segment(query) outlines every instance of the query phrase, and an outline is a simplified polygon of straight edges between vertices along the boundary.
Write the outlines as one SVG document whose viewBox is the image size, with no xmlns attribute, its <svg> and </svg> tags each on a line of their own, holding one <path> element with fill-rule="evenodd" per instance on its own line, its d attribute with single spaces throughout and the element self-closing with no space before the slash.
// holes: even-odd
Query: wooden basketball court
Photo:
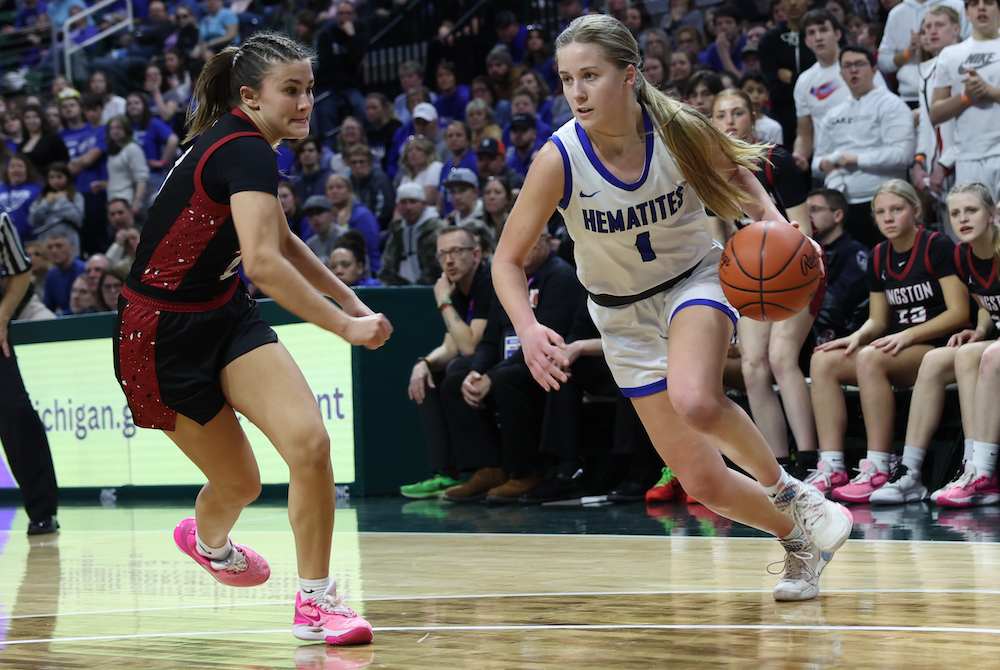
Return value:
<svg viewBox="0 0 1000 670">
<path fill-rule="evenodd" d="M 221 586 L 173 547 L 170 529 L 190 511 L 185 507 L 102 508 L 73 506 L 61 509 L 62 534 L 28 539 L 23 511 L 0 509 L 0 665 L 4 670 L 47 668 L 158 669 L 189 668 L 580 668 L 726 667 L 759 668 L 921 668 L 955 664 L 979 668 L 1000 666 L 1000 546 L 997 542 L 998 508 L 945 512 L 925 503 L 885 512 L 856 508 L 856 532 L 825 572 L 821 597 L 805 603 L 774 603 L 770 590 L 778 578 L 765 572 L 766 563 L 782 558 L 779 544 L 685 504 L 649 510 L 640 505 L 588 509 L 460 507 L 428 500 L 409 510 L 401 499 L 365 499 L 339 510 L 332 567 L 346 601 L 375 625 L 375 644 L 355 649 L 300 643 L 290 632 L 296 581 L 291 533 L 283 506 L 261 505 L 248 508 L 232 536 L 263 554 L 272 566 L 272 578 L 263 586 L 242 590 Z"/>
</svg>

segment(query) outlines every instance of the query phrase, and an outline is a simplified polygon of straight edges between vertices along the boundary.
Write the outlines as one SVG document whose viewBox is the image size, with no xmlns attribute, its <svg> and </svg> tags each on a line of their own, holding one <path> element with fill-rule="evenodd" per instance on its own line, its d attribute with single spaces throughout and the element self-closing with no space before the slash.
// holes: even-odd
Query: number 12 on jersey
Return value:
<svg viewBox="0 0 1000 670">
<path fill-rule="evenodd" d="M 648 231 L 638 234 L 635 243 L 643 262 L 648 262 L 656 259 L 656 253 L 652 250 L 650 242 L 650 234 Z"/>
</svg>

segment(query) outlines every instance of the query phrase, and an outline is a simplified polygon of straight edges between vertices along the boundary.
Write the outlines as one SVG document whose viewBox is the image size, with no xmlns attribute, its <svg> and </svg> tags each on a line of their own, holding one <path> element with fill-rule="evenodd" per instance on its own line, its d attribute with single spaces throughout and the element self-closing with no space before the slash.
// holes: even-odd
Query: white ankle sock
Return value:
<svg viewBox="0 0 1000 670">
<path fill-rule="evenodd" d="M 926 449 L 922 449 L 917 447 L 906 445 L 904 447 L 902 458 L 902 462 L 908 469 L 918 471 L 920 470 L 926 453 Z"/>
<path fill-rule="evenodd" d="M 304 599 L 318 599 L 322 597 L 330 583 L 330 577 L 314 580 L 308 580 L 299 577 L 300 590 Z"/>
<path fill-rule="evenodd" d="M 196 530 L 196 545 L 198 553 L 214 562 L 224 562 L 230 555 L 233 550 L 233 545 L 227 537 L 227 542 L 221 547 L 217 548 L 211 547 L 202 540 Z"/>
<path fill-rule="evenodd" d="M 792 477 L 782 468 L 781 475 L 775 484 L 771 486 L 765 486 L 764 488 L 769 498 L 774 499 L 783 488 L 794 481 Z"/>
<path fill-rule="evenodd" d="M 800 551 L 808 545 L 809 541 L 800 527 L 796 525 L 789 534 L 784 537 L 778 538 L 780 542 L 787 551 Z"/>
<path fill-rule="evenodd" d="M 885 473 L 889 473 L 890 454 L 868 450 L 866 455 L 866 459 L 872 461 L 876 466 L 877 472 Z"/>
<path fill-rule="evenodd" d="M 974 442 L 972 461 L 976 468 L 977 475 L 982 475 L 990 478 L 996 470 L 997 457 L 1000 450 L 1000 445 L 976 441 Z"/>
<path fill-rule="evenodd" d="M 842 472 L 846 470 L 843 451 L 829 451 L 825 450 L 820 452 L 820 461 L 824 461 L 830 464 L 835 471 Z"/>
<path fill-rule="evenodd" d="M 974 439 L 970 438 L 966 438 L 964 441 L 964 449 L 963 462 L 970 462 L 973 457 L 973 453 Z"/>
</svg>

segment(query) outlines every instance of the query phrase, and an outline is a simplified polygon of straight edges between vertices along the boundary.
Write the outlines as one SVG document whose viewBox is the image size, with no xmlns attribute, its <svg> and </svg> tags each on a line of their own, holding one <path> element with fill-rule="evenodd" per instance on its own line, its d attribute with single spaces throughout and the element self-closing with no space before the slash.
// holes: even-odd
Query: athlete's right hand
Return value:
<svg viewBox="0 0 1000 670">
<path fill-rule="evenodd" d="M 350 344 L 364 347 L 371 350 L 380 348 L 389 338 L 394 329 L 386 317 L 381 312 L 370 316 L 352 317 L 343 336 Z"/>
<path fill-rule="evenodd" d="M 836 339 L 830 341 L 815 347 L 813 351 L 830 351 L 838 349 L 844 349 L 844 355 L 849 356 L 857 350 L 861 345 L 860 338 L 855 337 L 856 333 L 849 336 Z"/>
<path fill-rule="evenodd" d="M 525 361 L 533 377 L 544 390 L 559 390 L 560 384 L 568 381 L 568 376 L 562 368 L 567 368 L 571 365 L 566 353 L 566 345 L 562 336 L 553 330 L 537 322 L 517 334 L 520 341 Z"/>
</svg>

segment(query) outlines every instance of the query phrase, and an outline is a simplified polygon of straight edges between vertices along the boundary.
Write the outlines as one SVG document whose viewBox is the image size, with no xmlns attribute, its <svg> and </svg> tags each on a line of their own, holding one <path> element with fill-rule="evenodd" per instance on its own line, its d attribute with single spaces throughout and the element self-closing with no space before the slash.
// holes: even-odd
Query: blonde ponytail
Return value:
<svg viewBox="0 0 1000 670">
<path fill-rule="evenodd" d="M 718 146 L 726 158 L 736 165 L 755 171 L 759 168 L 755 162 L 764 158 L 766 147 L 731 138 L 714 127 L 710 121 L 691 106 L 674 100 L 653 87 L 642 74 L 638 45 L 631 33 L 621 22 L 608 15 L 592 14 L 576 18 L 556 39 L 556 51 L 571 43 L 591 44 L 598 48 L 604 57 L 621 69 L 631 65 L 636 69 L 636 97 L 647 110 L 659 135 L 676 160 L 684 177 L 706 206 L 723 220 L 738 220 L 744 217 L 741 204 L 758 205 L 757 200 L 734 184 L 713 167 L 713 146 Z"/>
</svg>

